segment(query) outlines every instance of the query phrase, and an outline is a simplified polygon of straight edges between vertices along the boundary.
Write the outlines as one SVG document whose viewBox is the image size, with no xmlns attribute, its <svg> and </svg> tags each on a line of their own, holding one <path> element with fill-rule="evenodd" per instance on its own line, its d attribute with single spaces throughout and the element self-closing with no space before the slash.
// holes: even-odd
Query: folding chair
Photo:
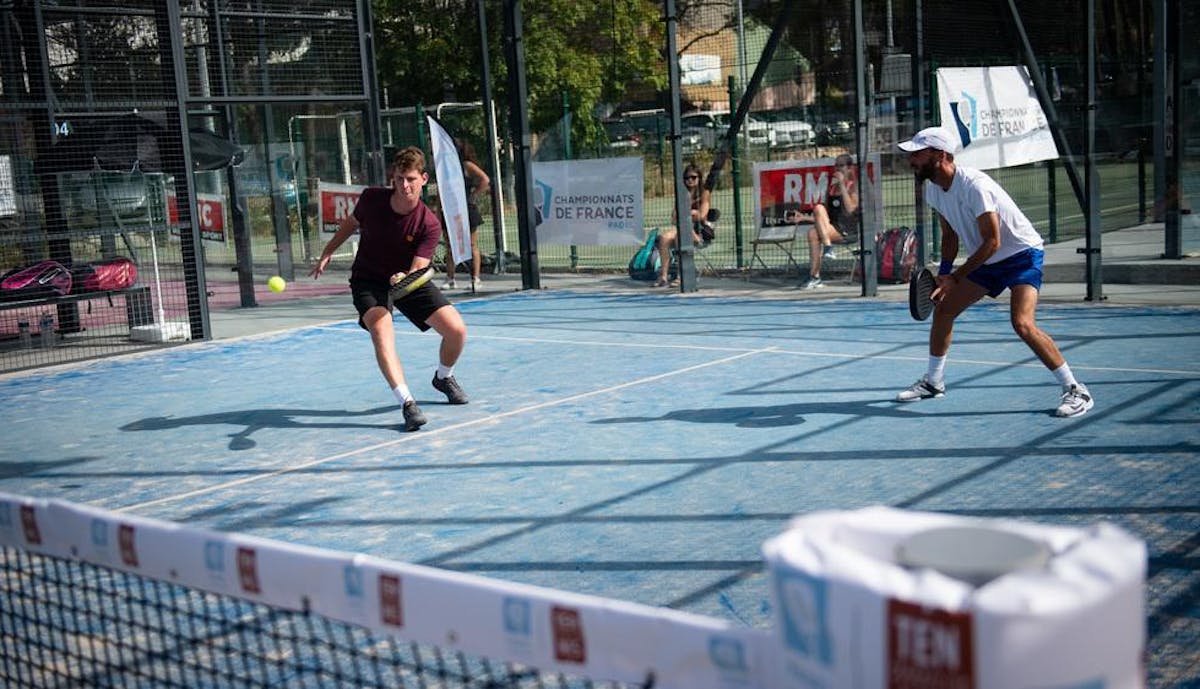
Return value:
<svg viewBox="0 0 1200 689">
<path fill-rule="evenodd" d="M 760 229 L 756 237 L 750 242 L 753 248 L 752 256 L 749 265 L 752 270 L 756 261 L 764 271 L 771 270 L 759 253 L 760 246 L 775 246 L 786 255 L 784 270 L 786 274 L 789 265 L 795 267 L 798 279 L 801 274 L 801 269 L 793 254 L 794 245 L 801 227 L 807 228 L 808 224 L 792 224 L 788 225 L 765 226 Z"/>
</svg>

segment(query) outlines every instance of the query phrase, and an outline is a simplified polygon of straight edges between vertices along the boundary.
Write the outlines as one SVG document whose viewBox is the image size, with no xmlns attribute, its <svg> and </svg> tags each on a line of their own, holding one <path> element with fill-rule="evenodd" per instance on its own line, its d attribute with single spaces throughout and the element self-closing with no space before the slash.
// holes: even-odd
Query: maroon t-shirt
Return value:
<svg viewBox="0 0 1200 689">
<path fill-rule="evenodd" d="M 370 187 L 362 192 L 353 213 L 359 224 L 359 247 L 351 270 L 351 279 L 381 280 L 386 281 L 395 273 L 409 271 L 414 257 L 432 258 L 442 234 L 442 226 L 435 213 L 420 201 L 412 212 L 402 215 L 393 211 L 390 202 L 392 188 Z"/>
</svg>

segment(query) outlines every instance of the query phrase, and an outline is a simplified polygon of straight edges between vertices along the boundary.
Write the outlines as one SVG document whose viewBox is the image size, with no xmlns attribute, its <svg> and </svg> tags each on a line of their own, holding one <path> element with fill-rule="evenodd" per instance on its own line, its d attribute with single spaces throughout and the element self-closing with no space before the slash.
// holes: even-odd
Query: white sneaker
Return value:
<svg viewBox="0 0 1200 689">
<path fill-rule="evenodd" d="M 836 251 L 832 245 L 828 245 L 823 248 L 822 258 L 825 260 L 836 260 Z"/>
<path fill-rule="evenodd" d="M 799 290 L 809 290 L 823 287 L 824 284 L 819 276 L 809 276 L 804 282 L 799 285 Z"/>
<path fill-rule="evenodd" d="M 1056 410 L 1056 415 L 1060 417 L 1074 417 L 1084 414 L 1094 406 L 1094 401 L 1087 387 L 1081 383 L 1063 387 L 1060 403 Z"/>
<path fill-rule="evenodd" d="M 482 280 L 478 277 L 473 277 L 471 283 L 473 290 L 478 290 L 482 288 Z"/>
<path fill-rule="evenodd" d="M 441 288 L 443 290 L 457 289 L 456 281 L 452 279 L 448 279 L 442 283 Z"/>
<path fill-rule="evenodd" d="M 896 401 L 901 402 L 909 402 L 935 398 L 943 397 L 945 393 L 945 387 L 944 383 L 934 383 L 929 380 L 927 375 L 924 376 L 907 389 L 897 394 Z"/>
</svg>

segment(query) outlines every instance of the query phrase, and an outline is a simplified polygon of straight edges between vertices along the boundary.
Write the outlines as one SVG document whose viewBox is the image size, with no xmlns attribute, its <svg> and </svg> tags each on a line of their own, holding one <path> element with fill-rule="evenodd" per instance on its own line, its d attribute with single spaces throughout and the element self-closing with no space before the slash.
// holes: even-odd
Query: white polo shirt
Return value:
<svg viewBox="0 0 1200 689">
<path fill-rule="evenodd" d="M 996 212 L 999 218 L 999 249 L 984 263 L 994 264 L 1029 248 L 1043 248 L 1042 237 L 1004 189 L 987 174 L 979 170 L 956 165 L 956 172 L 948 191 L 928 180 L 925 186 L 925 199 L 952 227 L 960 241 L 959 259 L 964 259 L 975 253 L 982 244 L 977 218 L 987 212 Z"/>
</svg>

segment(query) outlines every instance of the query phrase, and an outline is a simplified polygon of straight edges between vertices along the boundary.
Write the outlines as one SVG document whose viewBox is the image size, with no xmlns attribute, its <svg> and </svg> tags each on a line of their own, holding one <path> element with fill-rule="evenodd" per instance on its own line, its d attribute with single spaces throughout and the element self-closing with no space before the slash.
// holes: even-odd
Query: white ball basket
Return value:
<svg viewBox="0 0 1200 689">
<path fill-rule="evenodd" d="M 1144 686 L 1146 548 L 1141 541 L 1108 523 L 1086 528 L 1055 527 L 1013 521 L 985 520 L 876 507 L 848 512 L 821 512 L 796 518 L 787 531 L 763 544 L 769 574 L 775 630 L 780 646 L 779 686 L 809 689 L 1138 689 Z"/>
</svg>

